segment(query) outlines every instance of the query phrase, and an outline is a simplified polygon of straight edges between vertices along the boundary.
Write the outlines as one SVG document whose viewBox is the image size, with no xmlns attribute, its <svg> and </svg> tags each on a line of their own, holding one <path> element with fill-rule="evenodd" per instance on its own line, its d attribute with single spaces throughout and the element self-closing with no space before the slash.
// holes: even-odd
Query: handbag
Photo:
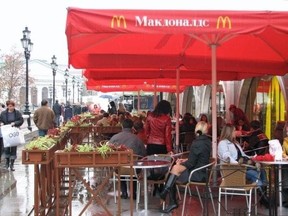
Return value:
<svg viewBox="0 0 288 216">
<path fill-rule="evenodd" d="M 24 134 L 20 129 L 16 127 L 12 127 L 11 125 L 3 125 L 5 126 L 1 126 L 1 130 L 3 139 L 4 148 L 8 147 L 12 147 L 17 146 L 23 144 L 25 144 L 25 139 Z"/>
</svg>

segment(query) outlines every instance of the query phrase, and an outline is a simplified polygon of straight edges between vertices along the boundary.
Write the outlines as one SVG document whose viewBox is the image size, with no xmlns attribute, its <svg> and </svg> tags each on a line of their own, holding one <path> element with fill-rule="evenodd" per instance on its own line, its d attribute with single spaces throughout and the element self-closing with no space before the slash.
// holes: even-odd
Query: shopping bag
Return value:
<svg viewBox="0 0 288 216">
<path fill-rule="evenodd" d="M 4 147 L 10 147 L 17 146 L 23 144 L 25 144 L 25 139 L 24 134 L 20 129 L 16 127 L 12 127 L 11 125 L 3 125 L 5 126 L 1 126 L 1 130 L 2 134 Z"/>
</svg>

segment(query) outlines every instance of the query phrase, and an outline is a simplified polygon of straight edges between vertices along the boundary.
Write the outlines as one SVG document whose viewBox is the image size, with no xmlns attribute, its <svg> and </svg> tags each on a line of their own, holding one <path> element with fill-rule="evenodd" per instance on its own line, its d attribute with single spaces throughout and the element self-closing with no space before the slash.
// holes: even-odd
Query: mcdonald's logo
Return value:
<svg viewBox="0 0 288 216">
<path fill-rule="evenodd" d="M 122 16 L 118 16 L 114 15 L 111 21 L 111 28 L 114 28 L 114 25 L 115 21 L 118 28 L 121 27 L 121 23 L 123 23 L 123 27 L 126 28 L 127 28 L 125 17 L 121 15 Z"/>
<path fill-rule="evenodd" d="M 221 22 L 222 24 L 222 28 L 226 28 L 226 23 L 228 23 L 228 28 L 231 29 L 232 27 L 231 19 L 227 16 L 223 17 L 224 16 L 219 16 L 217 20 L 217 27 L 215 28 L 219 29 Z"/>
</svg>

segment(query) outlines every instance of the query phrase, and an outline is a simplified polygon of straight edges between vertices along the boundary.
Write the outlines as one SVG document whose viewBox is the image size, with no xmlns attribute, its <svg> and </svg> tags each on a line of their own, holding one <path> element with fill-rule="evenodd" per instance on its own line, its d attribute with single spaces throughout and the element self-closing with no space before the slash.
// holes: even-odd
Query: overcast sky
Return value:
<svg viewBox="0 0 288 216">
<path fill-rule="evenodd" d="M 31 59 L 41 59 L 51 62 L 51 57 L 55 54 L 57 58 L 57 64 L 68 64 L 68 58 L 67 45 L 65 33 L 65 26 L 67 13 L 65 8 L 70 7 L 92 8 L 99 9 L 193 9 L 226 9 L 245 10 L 243 9 L 255 10 L 259 8 L 259 10 L 284 10 L 288 11 L 288 0 L 243 0 L 227 0 L 141 0 L 1 0 L 0 7 L 0 20 L 1 24 L 0 43 L 0 54 L 8 53 L 13 47 L 22 52 L 23 50 L 20 40 L 23 36 L 22 32 L 26 25 L 31 32 L 31 39 L 34 44 L 33 50 L 31 54 Z"/>
</svg>

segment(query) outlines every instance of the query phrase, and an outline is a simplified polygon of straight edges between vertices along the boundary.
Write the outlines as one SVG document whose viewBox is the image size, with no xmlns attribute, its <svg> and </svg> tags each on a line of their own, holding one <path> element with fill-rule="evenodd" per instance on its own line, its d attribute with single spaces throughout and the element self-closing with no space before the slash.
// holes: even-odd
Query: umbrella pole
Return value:
<svg viewBox="0 0 288 216">
<path fill-rule="evenodd" d="M 176 153 L 180 152 L 179 151 L 179 111 L 180 113 L 179 106 L 179 87 L 180 71 L 180 67 L 178 67 L 176 71 L 176 127 L 175 125 L 176 133 Z"/>
<path fill-rule="evenodd" d="M 215 158 L 217 158 L 217 118 L 216 101 L 216 97 L 217 85 L 216 87 L 217 81 L 217 77 L 216 62 L 216 58 L 217 52 L 216 54 L 217 49 L 217 45 L 216 44 L 212 44 L 211 46 L 212 62 L 212 95 L 211 99 L 212 107 L 212 156 Z"/>
</svg>

